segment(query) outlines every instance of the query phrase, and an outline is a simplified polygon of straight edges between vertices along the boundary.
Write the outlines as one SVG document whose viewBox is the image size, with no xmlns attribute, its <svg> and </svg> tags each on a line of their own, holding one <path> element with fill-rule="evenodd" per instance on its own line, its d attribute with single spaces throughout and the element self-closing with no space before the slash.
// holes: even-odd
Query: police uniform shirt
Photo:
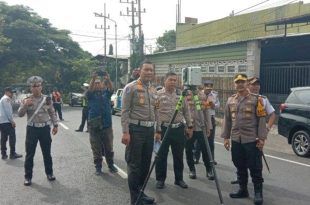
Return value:
<svg viewBox="0 0 310 205">
<path fill-rule="evenodd" d="M 198 112 L 195 107 L 195 105 L 193 100 L 192 98 L 187 100 L 187 104 L 188 104 L 192 119 L 193 129 L 193 131 L 202 131 L 202 129 L 201 128 L 204 122 L 201 120 Z M 210 109 L 203 109 L 204 119 L 205 122 L 208 129 L 212 129 L 213 128 L 212 125 L 210 111 Z M 205 94 L 200 92 L 199 95 L 199 99 L 202 100 L 205 95 Z"/>
<path fill-rule="evenodd" d="M 271 113 L 275 112 L 275 110 L 268 99 L 269 98 L 263 98 L 263 101 L 264 107 L 268 115 L 273 114 Z"/>
<path fill-rule="evenodd" d="M 218 98 L 218 93 L 215 91 L 213 90 L 208 94 L 207 99 L 209 101 L 210 103 L 210 101 L 214 103 L 215 107 L 214 109 L 210 108 L 209 111 L 212 116 L 215 116 L 215 109 L 218 109 L 220 106 L 220 102 Z"/>
<path fill-rule="evenodd" d="M 50 121 L 51 121 L 54 126 L 57 125 L 57 119 L 52 103 L 46 104 L 46 101 L 34 117 L 31 122 L 36 123 L 46 123 Z M 20 109 L 19 107 L 18 113 L 19 117 L 21 117 L 25 115 L 27 112 L 27 119 L 29 120 L 36 110 L 37 108 L 41 103 L 43 99 L 44 95 L 37 97 L 31 95 L 27 98 L 31 98 L 34 105 L 28 106 L 27 105 L 22 103 Z"/>
<path fill-rule="evenodd" d="M 161 131 L 160 125 L 161 127 L 162 123 L 169 123 L 175 111 L 177 103 L 179 100 L 180 96 L 176 94 L 176 91 L 175 91 L 171 93 L 167 92 L 165 88 L 162 88 L 162 89 L 158 91 L 158 99 L 159 103 L 158 110 L 157 131 Z M 183 102 L 182 109 L 178 111 L 178 112 L 174 121 L 173 124 L 179 123 L 183 123 L 185 118 L 187 126 L 192 126 L 192 122 L 191 115 L 187 102 L 184 100 Z"/>
<path fill-rule="evenodd" d="M 156 113 L 155 106 L 157 99 L 156 90 L 150 83 L 146 84 L 142 83 L 139 77 L 139 79 L 132 82 L 126 85 L 122 97 L 122 110 L 121 119 L 122 129 L 123 133 L 129 133 L 129 123 L 130 119 L 142 121 L 148 121 L 155 122 L 156 117 Z"/>
<path fill-rule="evenodd" d="M 221 137 L 227 139 L 232 138 L 230 139 L 239 143 L 244 143 L 255 142 L 257 138 L 262 139 L 266 139 L 267 135 L 266 128 L 266 121 L 260 120 L 266 118 L 258 118 L 256 114 L 257 99 L 258 98 L 250 94 L 246 96 L 240 96 L 236 94 L 230 97 L 229 96 L 227 103 L 225 107 L 223 125 L 223 129 Z"/>
<path fill-rule="evenodd" d="M 6 95 L 5 95 L 1 98 L 0 103 L 0 124 L 5 123 L 12 123 L 13 121 L 13 115 L 12 104 L 11 106 L 12 101 L 10 97 Z"/>
</svg>

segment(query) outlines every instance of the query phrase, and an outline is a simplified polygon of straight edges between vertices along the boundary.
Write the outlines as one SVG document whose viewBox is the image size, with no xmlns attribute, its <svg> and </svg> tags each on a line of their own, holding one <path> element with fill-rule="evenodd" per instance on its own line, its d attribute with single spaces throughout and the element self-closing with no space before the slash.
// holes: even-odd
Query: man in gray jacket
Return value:
<svg viewBox="0 0 310 205">
<path fill-rule="evenodd" d="M 1 151 L 2 159 L 7 159 L 8 157 L 7 153 L 6 152 L 7 148 L 6 147 L 6 143 L 9 137 L 10 153 L 10 159 L 22 158 L 22 155 L 15 153 L 16 137 L 15 130 L 16 124 L 13 119 L 12 99 L 13 93 L 12 89 L 10 87 L 6 87 L 4 90 L 5 94 L 3 96 L 0 101 L 0 120 L 1 140 Z"/>
</svg>

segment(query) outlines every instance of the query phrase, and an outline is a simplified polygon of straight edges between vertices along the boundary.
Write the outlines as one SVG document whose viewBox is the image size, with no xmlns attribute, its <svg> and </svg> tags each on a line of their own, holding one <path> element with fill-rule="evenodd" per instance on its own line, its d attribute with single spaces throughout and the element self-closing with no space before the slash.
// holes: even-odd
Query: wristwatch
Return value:
<svg viewBox="0 0 310 205">
<path fill-rule="evenodd" d="M 58 124 L 57 124 L 52 127 L 57 128 L 58 128 Z"/>
</svg>

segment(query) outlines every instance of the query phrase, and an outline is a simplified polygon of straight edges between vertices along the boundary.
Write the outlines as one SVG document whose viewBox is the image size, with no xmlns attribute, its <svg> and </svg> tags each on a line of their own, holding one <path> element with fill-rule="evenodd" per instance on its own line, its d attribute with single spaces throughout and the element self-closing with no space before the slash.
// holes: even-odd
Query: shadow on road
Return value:
<svg viewBox="0 0 310 205">
<path fill-rule="evenodd" d="M 80 190 L 78 189 L 67 188 L 58 181 L 57 180 L 55 181 L 50 183 L 51 187 L 52 188 L 48 188 L 35 183 L 31 184 L 33 185 L 30 187 L 34 189 L 45 196 L 42 200 L 43 201 L 47 203 L 56 204 L 61 202 L 61 204 L 82 204 L 81 197 L 82 199 L 82 194 Z"/>
</svg>

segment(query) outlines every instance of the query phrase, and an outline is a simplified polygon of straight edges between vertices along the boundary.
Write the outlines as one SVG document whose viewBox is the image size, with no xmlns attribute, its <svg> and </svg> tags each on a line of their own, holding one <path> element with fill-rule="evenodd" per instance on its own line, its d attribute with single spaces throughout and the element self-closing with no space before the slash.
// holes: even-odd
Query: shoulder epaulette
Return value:
<svg viewBox="0 0 310 205">
<path fill-rule="evenodd" d="M 266 96 L 258 94 L 251 93 L 249 94 L 256 97 L 267 98 Z"/>
</svg>

